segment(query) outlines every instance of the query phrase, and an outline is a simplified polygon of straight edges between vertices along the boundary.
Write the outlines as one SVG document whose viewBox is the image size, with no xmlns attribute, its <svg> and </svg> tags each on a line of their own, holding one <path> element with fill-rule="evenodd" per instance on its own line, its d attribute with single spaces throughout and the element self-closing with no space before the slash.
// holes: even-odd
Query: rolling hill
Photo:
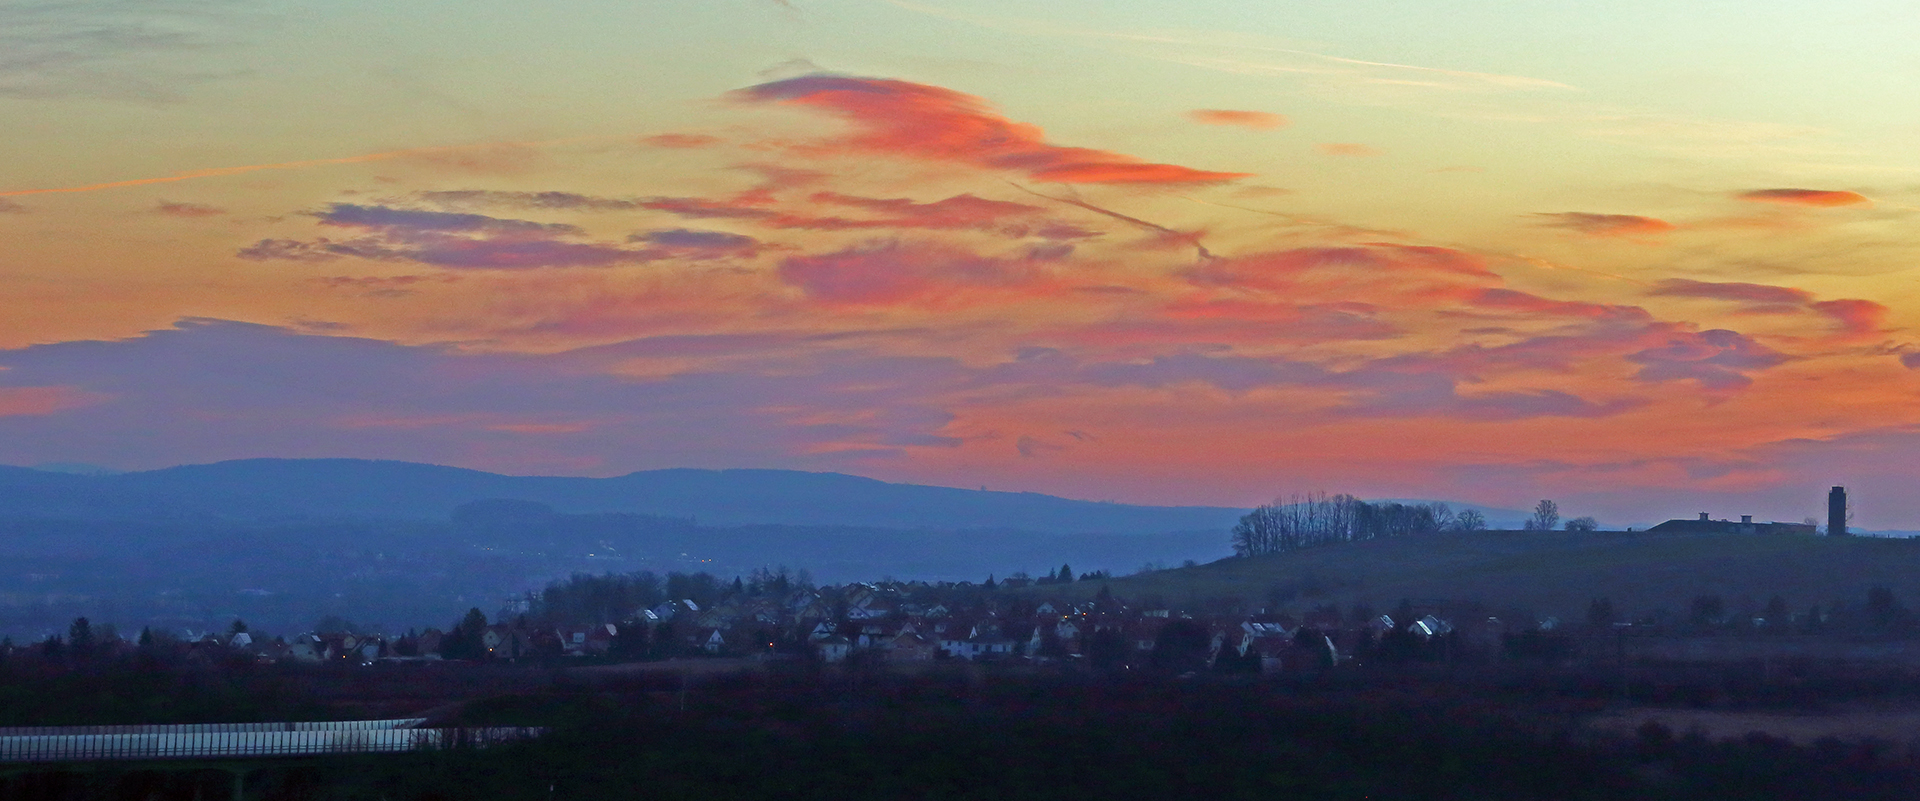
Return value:
<svg viewBox="0 0 1920 801">
<path fill-rule="evenodd" d="M 775 470 L 653 470 L 609 478 L 514 476 L 417 463 L 344 459 L 250 459 L 110 475 L 88 475 L 0 467 L 0 516 L 111 519 L 204 518 L 227 520 L 326 518 L 442 519 L 456 506 L 477 500 L 511 499 L 541 502 L 567 513 L 622 512 L 694 518 L 704 525 L 771 525 L 850 526 L 907 529 L 1011 529 L 1048 533 L 1146 534 L 1179 531 L 1227 531 L 1245 510 L 1221 507 L 1152 507 L 1074 500 L 1033 493 L 987 491 L 892 483 L 842 474 Z"/>
<path fill-rule="evenodd" d="M 1607 597 L 1623 615 L 1677 614 L 1684 617 L 1695 596 L 1720 595 L 1731 613 L 1761 607 L 1778 594 L 1797 612 L 1838 603 L 1860 604 L 1871 587 L 1887 587 L 1908 604 L 1920 605 L 1920 541 L 1864 537 L 1829 537 L 1488 531 L 1347 543 L 1248 559 L 1227 559 L 1197 566 L 1111 580 L 1111 590 L 1122 597 L 1190 604 L 1209 597 L 1238 597 L 1257 607 L 1285 598 L 1281 606 L 1297 610 L 1327 603 L 1346 609 L 1359 602 L 1386 611 L 1405 598 L 1581 620 L 1591 599 Z M 1097 582 L 1071 584 L 1071 593 L 1092 594 Z"/>
</svg>

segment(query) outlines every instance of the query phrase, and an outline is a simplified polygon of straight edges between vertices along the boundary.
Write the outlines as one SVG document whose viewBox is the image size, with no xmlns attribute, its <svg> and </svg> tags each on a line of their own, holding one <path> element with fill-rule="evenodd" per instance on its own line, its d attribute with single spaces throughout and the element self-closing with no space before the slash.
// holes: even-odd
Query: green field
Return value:
<svg viewBox="0 0 1920 801">
<path fill-rule="evenodd" d="M 1871 587 L 1886 586 L 1907 606 L 1920 605 L 1920 540 L 1786 536 L 1491 531 L 1440 534 L 1323 546 L 1278 555 L 1223 560 L 1209 564 L 1124 577 L 1105 582 L 1115 595 L 1140 603 L 1154 601 L 1191 609 L 1207 599 L 1240 598 L 1248 607 L 1264 607 L 1281 598 L 1281 612 L 1334 603 L 1344 610 L 1360 602 L 1388 612 L 1402 599 L 1449 601 L 1480 605 L 1491 611 L 1520 611 L 1572 621 L 1583 620 L 1590 600 L 1606 596 L 1622 616 L 1667 612 L 1684 617 L 1695 596 L 1719 595 L 1730 613 L 1758 609 L 1780 594 L 1797 615 L 1814 605 L 1861 604 Z M 1034 588 L 1047 595 L 1091 596 L 1102 582 L 1083 582 Z"/>
</svg>

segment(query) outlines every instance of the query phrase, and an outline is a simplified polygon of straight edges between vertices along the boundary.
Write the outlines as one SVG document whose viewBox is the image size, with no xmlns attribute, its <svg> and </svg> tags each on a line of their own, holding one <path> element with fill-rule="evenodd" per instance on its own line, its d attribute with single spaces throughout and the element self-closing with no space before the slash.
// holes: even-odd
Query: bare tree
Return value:
<svg viewBox="0 0 1920 801">
<path fill-rule="evenodd" d="M 1478 531 L 1487 529 L 1487 522 L 1483 514 L 1477 510 L 1471 509 L 1463 509 L 1454 516 L 1452 522 L 1451 529 L 1457 531 Z"/>
<path fill-rule="evenodd" d="M 1559 511 L 1556 501 L 1542 499 L 1536 506 L 1531 516 L 1524 525 L 1525 530 L 1536 531 L 1550 531 L 1556 528 L 1559 522 Z"/>
<path fill-rule="evenodd" d="M 1590 516 L 1581 517 L 1567 520 L 1564 525 L 1565 530 L 1579 532 L 1590 532 L 1598 530 L 1597 520 Z"/>
<path fill-rule="evenodd" d="M 1447 504 L 1368 503 L 1346 494 L 1309 493 L 1294 495 L 1257 508 L 1242 518 L 1232 531 L 1232 542 L 1236 554 L 1244 556 L 1267 554 L 1332 543 L 1433 533 L 1444 529 L 1454 518 Z"/>
</svg>

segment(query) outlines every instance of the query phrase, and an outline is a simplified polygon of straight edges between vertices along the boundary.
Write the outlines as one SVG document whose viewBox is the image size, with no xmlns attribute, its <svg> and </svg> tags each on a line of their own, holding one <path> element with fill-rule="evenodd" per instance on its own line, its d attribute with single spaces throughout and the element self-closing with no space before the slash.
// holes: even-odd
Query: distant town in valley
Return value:
<svg viewBox="0 0 1920 801">
<path fill-rule="evenodd" d="M 1586 758 L 1636 787 L 1702 787 L 1722 764 L 1772 760 L 1822 719 L 1837 738 L 1899 725 L 1896 712 L 1807 718 L 1808 710 L 1920 695 L 1920 539 L 1857 535 L 1846 489 L 1829 489 L 1824 521 L 1778 522 L 1704 514 L 1614 530 L 1544 499 L 1525 512 L 1321 493 L 1287 496 L 1257 508 L 1133 507 L 775 471 L 670 471 L 611 479 L 528 480 L 404 463 L 266 460 L 120 475 L 0 470 L 0 523 L 14 552 L 1 607 L 14 634 L 0 640 L 0 760 L 83 760 L 86 770 L 40 768 L 0 782 L 0 795 L 85 797 L 94 775 L 170 797 L 229 785 L 231 797 L 300 797 L 300 786 L 359 792 L 436 792 L 485 763 L 542 776 L 579 738 L 612 725 L 631 738 L 655 725 L 722 739 L 730 720 L 762 725 L 769 698 L 808 698 L 804 726 L 824 725 L 838 704 L 868 705 L 899 694 L 1042 693 L 1051 714 L 1113 716 L 1111 724 L 1145 730 L 1225 705 L 1261 709 L 1275 727 L 1244 743 L 1349 734 L 1300 734 L 1303 720 L 1364 722 L 1371 706 L 1449 721 L 1390 735 L 1470 761 L 1493 759 L 1486 739 L 1433 740 L 1462 725 L 1533 731 L 1509 747 L 1535 748 L 1550 731 L 1579 730 Z M 1841 780 L 1810 756 L 1792 780 L 1867 791 L 1905 785 L 1920 769 L 1899 760 Z M 964 712 L 965 732 L 994 732 L 1027 714 L 997 694 Z M 1314 781 L 1355 773 L 1413 788 L 1428 774 L 1368 758 Z M 1045 561 L 1045 570 L 991 568 L 972 578 L 889 577 L 887 564 L 937 572 Z M 610 754 L 565 775 L 611 777 L 639 767 Z M 247 749 L 241 767 L 198 766 L 219 747 Z M 464 764 L 419 743 L 485 745 Z M 1652 758 L 1684 779 L 1635 779 Z M 985 742 L 972 746 L 1010 765 L 1026 758 Z M 920 755 L 900 756 L 901 771 L 939 771 Z M 1167 692 L 1187 700 L 1172 714 L 1147 701 Z M 355 748 L 371 764 L 355 773 L 336 760 Z M 785 745 L 739 746 L 784 761 Z"/>
</svg>

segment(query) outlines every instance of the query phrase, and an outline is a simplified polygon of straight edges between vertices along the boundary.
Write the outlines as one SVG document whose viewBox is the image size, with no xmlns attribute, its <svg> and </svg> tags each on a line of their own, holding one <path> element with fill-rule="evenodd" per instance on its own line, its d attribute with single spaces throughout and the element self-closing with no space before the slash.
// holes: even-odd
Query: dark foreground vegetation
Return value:
<svg viewBox="0 0 1920 801">
<path fill-rule="evenodd" d="M 1081 669 L 937 664 L 910 669 L 761 661 L 727 673 L 592 669 L 565 671 L 449 664 L 411 673 L 347 668 L 225 665 L 126 666 L 79 675 L 9 675 L 10 705 L 40 695 L 74 699 L 81 714 L 101 715 L 184 692 L 194 705 L 175 708 L 182 718 L 257 719 L 300 713 L 341 717 L 388 711 L 380 704 L 413 703 L 438 725 L 537 725 L 551 728 L 542 740 L 488 749 L 259 763 L 247 782 L 248 799 L 1028 799 L 1032 798 L 1627 799 L 1906 799 L 1920 792 L 1920 743 L 1853 738 L 1797 744 L 1764 735 L 1719 740 L 1648 724 L 1627 737 L 1601 733 L 1585 722 L 1614 703 L 1621 688 L 1604 673 L 1521 664 L 1461 676 L 1441 665 L 1320 672 L 1272 678 L 1207 674 L 1179 677 L 1142 671 L 1103 674 Z M 1813 665 L 1769 680 L 1738 664 L 1710 670 L 1645 665 L 1632 691 L 1727 708 L 1796 708 L 1806 711 L 1867 698 L 1908 704 L 1920 699 L 1920 676 L 1900 669 Z M 233 778 L 217 764 L 36 770 L 0 778 L 3 799 L 227 798 Z M 41 718 L 14 715 L 9 723 L 83 722 L 51 700 L 29 705 Z"/>
</svg>

